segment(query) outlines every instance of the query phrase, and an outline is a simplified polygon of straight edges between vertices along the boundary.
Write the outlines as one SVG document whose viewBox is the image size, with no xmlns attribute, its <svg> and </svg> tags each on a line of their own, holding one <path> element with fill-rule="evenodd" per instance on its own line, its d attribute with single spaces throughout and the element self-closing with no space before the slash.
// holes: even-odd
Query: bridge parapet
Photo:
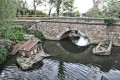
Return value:
<svg viewBox="0 0 120 80">
<path fill-rule="evenodd" d="M 42 21 L 47 21 L 45 20 L 50 21 L 58 21 L 71 22 L 85 22 L 98 23 L 104 23 L 104 18 L 86 18 L 72 17 L 17 17 L 18 20 L 29 20 Z M 116 23 L 120 23 L 120 20 L 118 19 L 116 19 Z"/>
</svg>

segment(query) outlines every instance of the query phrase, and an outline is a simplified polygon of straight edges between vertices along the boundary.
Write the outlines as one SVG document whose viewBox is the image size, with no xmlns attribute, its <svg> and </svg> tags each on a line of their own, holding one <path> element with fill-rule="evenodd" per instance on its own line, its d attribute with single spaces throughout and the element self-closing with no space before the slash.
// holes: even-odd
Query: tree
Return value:
<svg viewBox="0 0 120 80">
<path fill-rule="evenodd" d="M 37 6 L 41 4 L 42 2 L 42 0 L 34 0 L 33 4 L 34 8 L 34 15 L 36 15 L 36 10 Z"/>
<path fill-rule="evenodd" d="M 48 17 L 52 16 L 51 15 L 52 10 L 55 8 L 56 4 L 56 0 L 44 0 L 44 2 L 43 2 L 45 7 L 46 7 L 47 12 L 48 10 Z"/>
<path fill-rule="evenodd" d="M 79 11 L 76 11 L 72 12 L 65 12 L 64 11 L 63 16 L 72 17 L 79 17 L 80 15 Z"/>
<path fill-rule="evenodd" d="M 62 0 L 57 0 L 56 8 L 57 14 L 58 18 L 59 17 L 60 9 L 61 3 L 62 5 Z"/>
<path fill-rule="evenodd" d="M 119 17 L 120 15 L 120 11 L 119 7 L 120 5 L 120 1 L 116 0 L 101 0 L 101 4 L 100 5 L 102 6 L 101 9 L 103 12 L 103 14 L 104 12 L 107 17 L 113 16 L 114 17 Z"/>
<path fill-rule="evenodd" d="M 15 0 L 0 0 L 0 37 L 5 38 L 7 38 L 7 35 L 9 31 L 10 25 L 11 25 L 9 21 L 13 20 L 14 18 L 15 20 L 16 12 L 16 4 Z"/>
<path fill-rule="evenodd" d="M 107 16 L 120 17 L 120 11 L 119 6 L 120 8 L 120 2 L 116 1 L 118 0 L 112 0 L 114 1 L 110 1 L 107 5 L 106 14 Z"/>
<path fill-rule="evenodd" d="M 57 0 L 56 7 L 56 12 L 58 17 L 60 14 L 60 10 L 64 13 L 62 14 L 66 13 L 64 14 L 69 14 L 73 13 L 73 12 L 75 9 L 74 4 L 74 0 Z"/>
<path fill-rule="evenodd" d="M 27 4 L 26 0 L 21 0 L 22 8 L 23 16 L 25 16 L 26 12 L 26 2 Z"/>
<path fill-rule="evenodd" d="M 65 0 L 64 2 L 63 0 L 62 8 L 63 12 L 63 16 L 75 17 L 80 15 L 78 11 L 75 11 L 76 8 L 74 6 L 74 0 Z M 77 14 L 77 15 L 76 16 L 76 14 Z"/>
<path fill-rule="evenodd" d="M 105 17 L 105 15 L 99 8 L 95 7 L 94 7 L 90 9 L 88 9 L 90 10 L 85 13 L 85 16 L 90 17 L 101 18 Z"/>
<path fill-rule="evenodd" d="M 74 4 L 74 0 L 65 0 L 63 3 L 62 7 L 63 11 L 67 11 L 71 12 L 75 10 Z"/>
</svg>

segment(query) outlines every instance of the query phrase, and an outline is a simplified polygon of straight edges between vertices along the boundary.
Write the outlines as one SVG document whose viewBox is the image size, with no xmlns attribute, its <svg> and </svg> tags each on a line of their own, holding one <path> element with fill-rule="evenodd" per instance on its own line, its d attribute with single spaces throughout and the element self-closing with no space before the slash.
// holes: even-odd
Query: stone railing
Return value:
<svg viewBox="0 0 120 80">
<path fill-rule="evenodd" d="M 62 22 L 60 21 L 65 22 L 84 22 L 82 23 L 86 22 L 97 23 L 104 23 L 104 18 L 86 18 L 72 17 L 17 17 L 17 20 L 32 20 L 43 21 L 47 21 L 45 20 L 50 21 L 59 21 Z M 116 23 L 120 23 L 120 20 L 118 19 L 116 19 Z"/>
</svg>

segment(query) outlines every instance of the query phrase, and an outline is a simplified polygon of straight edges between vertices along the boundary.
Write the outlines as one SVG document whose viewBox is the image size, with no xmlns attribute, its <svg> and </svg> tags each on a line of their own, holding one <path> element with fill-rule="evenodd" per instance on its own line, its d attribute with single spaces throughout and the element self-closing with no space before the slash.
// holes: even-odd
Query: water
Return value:
<svg viewBox="0 0 120 80">
<path fill-rule="evenodd" d="M 36 64 L 31 70 L 27 71 L 23 71 L 19 68 L 16 65 L 16 56 L 12 57 L 10 57 L 6 63 L 2 66 L 0 68 L 0 80 L 101 80 L 102 75 L 104 79 L 105 80 L 120 80 L 120 48 L 118 47 L 114 47 L 110 56 L 97 56 L 93 55 L 91 51 L 94 46 L 95 45 L 91 45 L 86 47 L 81 47 L 77 46 L 66 39 L 67 40 L 61 41 L 45 41 L 43 45 L 44 45 L 43 47 L 46 53 L 53 55 L 53 57 L 47 58 L 43 60 L 43 61 Z M 108 79 L 105 79 L 106 78 Z"/>
</svg>

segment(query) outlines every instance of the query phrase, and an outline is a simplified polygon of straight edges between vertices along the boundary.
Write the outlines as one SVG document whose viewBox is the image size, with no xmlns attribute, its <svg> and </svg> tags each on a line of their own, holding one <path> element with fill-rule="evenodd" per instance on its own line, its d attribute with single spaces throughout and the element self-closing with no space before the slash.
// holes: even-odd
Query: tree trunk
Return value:
<svg viewBox="0 0 120 80">
<path fill-rule="evenodd" d="M 59 17 L 60 10 L 60 6 L 62 2 L 62 0 L 57 0 L 57 17 Z"/>
<path fill-rule="evenodd" d="M 52 7 L 49 11 L 49 12 L 48 16 L 51 17 L 51 13 Z"/>
<path fill-rule="evenodd" d="M 34 15 L 36 15 L 36 7 L 35 2 L 37 1 L 34 0 Z"/>
</svg>

